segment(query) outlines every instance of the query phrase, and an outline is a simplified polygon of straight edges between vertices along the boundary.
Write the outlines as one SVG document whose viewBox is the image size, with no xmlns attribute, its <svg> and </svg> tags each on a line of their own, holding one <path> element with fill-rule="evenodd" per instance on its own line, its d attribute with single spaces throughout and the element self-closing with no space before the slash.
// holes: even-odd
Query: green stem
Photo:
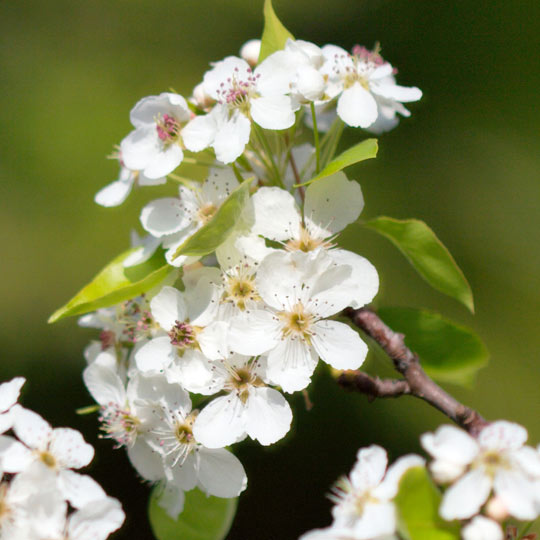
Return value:
<svg viewBox="0 0 540 540">
<path fill-rule="evenodd" d="M 253 128 L 254 132 L 260 144 L 264 150 L 271 165 L 271 168 L 274 175 L 275 184 L 284 189 L 286 189 L 282 181 L 281 176 L 274 159 L 270 145 L 262 129 L 254 123 Z"/>
<path fill-rule="evenodd" d="M 534 521 L 532 521 L 530 522 L 524 526 L 524 529 L 518 534 L 518 538 L 522 539 L 528 532 L 532 527 L 534 523 Z"/>
<path fill-rule="evenodd" d="M 317 124 L 316 114 L 314 102 L 311 102 L 310 105 L 312 117 L 313 126 L 314 140 L 316 155 L 316 174 L 320 173 L 320 151 L 319 136 Z"/>
<path fill-rule="evenodd" d="M 185 177 L 180 176 L 172 173 L 171 173 L 166 176 L 182 184 L 187 186 L 188 188 L 197 190 L 198 188 L 193 181 Z"/>
<path fill-rule="evenodd" d="M 344 123 L 340 121 L 336 124 L 336 126 L 331 138 L 330 138 L 328 142 L 328 146 L 325 150 L 323 162 L 324 167 L 329 163 L 334 156 L 338 145 L 340 141 L 344 128 Z"/>
<path fill-rule="evenodd" d="M 233 162 L 232 164 L 232 168 L 235 176 L 238 181 L 240 184 L 243 183 L 244 179 L 241 175 L 235 163 Z"/>
</svg>

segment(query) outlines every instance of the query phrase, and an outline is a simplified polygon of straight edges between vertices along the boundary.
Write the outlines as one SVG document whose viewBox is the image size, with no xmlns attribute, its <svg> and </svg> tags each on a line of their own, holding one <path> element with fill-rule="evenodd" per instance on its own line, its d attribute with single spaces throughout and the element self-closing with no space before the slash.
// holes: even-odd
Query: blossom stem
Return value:
<svg viewBox="0 0 540 540">
<path fill-rule="evenodd" d="M 275 183 L 281 188 L 286 189 L 282 181 L 281 176 L 278 169 L 273 156 L 272 150 L 268 141 L 262 129 L 258 126 L 254 124 L 254 131 L 259 142 L 262 147 L 266 153 L 268 159 L 271 165 L 272 171 L 274 175 L 275 179 Z"/>
<path fill-rule="evenodd" d="M 292 169 L 296 185 L 301 184 L 301 178 L 295 161 L 292 153 L 291 149 L 289 149 L 288 156 L 289 161 Z M 302 200 L 303 202 L 305 198 L 305 191 L 303 187 L 299 185 L 298 190 L 298 191 Z"/>
<path fill-rule="evenodd" d="M 400 395 L 409 394 L 424 400 L 447 416 L 473 436 L 477 436 L 488 423 L 478 412 L 462 404 L 435 383 L 422 369 L 418 356 L 411 351 L 404 343 L 404 335 L 393 331 L 380 319 L 376 313 L 366 308 L 356 309 L 348 308 L 345 312 L 352 322 L 378 343 L 392 360 L 395 368 L 404 378 L 400 383 L 398 387 L 404 390 Z M 357 375 L 362 372 L 350 371 L 343 375 L 348 383 L 343 386 L 364 392 L 364 388 L 374 388 L 366 382 L 365 374 Z M 375 384 L 375 390 L 380 386 L 386 387 L 389 383 L 383 381 Z M 378 396 L 369 394 L 374 397 L 396 397 L 396 392 L 391 393 L 387 396 Z M 359 376 L 360 383 L 354 384 L 350 382 Z M 340 376 L 339 383 L 343 384 Z"/>
<path fill-rule="evenodd" d="M 312 117 L 313 126 L 314 142 L 316 154 L 316 174 L 320 173 L 320 153 L 319 134 L 317 124 L 316 114 L 314 102 L 310 102 L 310 106 Z M 299 181 L 296 183 L 300 183 Z"/>
</svg>

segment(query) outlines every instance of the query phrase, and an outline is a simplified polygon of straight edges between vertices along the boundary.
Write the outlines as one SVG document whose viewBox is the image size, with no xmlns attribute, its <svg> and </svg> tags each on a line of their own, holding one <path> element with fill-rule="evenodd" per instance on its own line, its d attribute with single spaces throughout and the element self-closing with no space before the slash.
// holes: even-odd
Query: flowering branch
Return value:
<svg viewBox="0 0 540 540">
<path fill-rule="evenodd" d="M 397 371 L 403 375 L 404 380 L 387 380 L 375 379 L 361 372 L 352 370 L 344 372 L 338 379 L 339 384 L 345 388 L 352 389 L 365 393 L 373 399 L 377 397 L 397 397 L 405 394 L 409 394 L 424 400 L 436 408 L 475 437 L 488 423 L 478 412 L 466 406 L 459 402 L 434 382 L 424 371 L 417 356 L 405 345 L 404 335 L 393 331 L 380 319 L 376 313 L 366 308 L 356 309 L 349 308 L 344 312 L 353 322 L 357 326 L 378 343 L 392 360 Z"/>
</svg>

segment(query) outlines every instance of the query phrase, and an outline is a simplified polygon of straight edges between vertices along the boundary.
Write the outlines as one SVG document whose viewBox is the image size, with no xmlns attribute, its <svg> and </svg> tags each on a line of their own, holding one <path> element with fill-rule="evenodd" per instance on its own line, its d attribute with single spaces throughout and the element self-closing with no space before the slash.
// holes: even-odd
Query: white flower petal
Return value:
<svg viewBox="0 0 540 540">
<path fill-rule="evenodd" d="M 261 235 L 272 240 L 283 241 L 297 237 L 300 233 L 301 217 L 293 196 L 288 192 L 276 187 L 262 187 L 253 195 L 252 199 L 255 215 L 255 222 L 253 228 L 253 234 L 257 235 Z"/>
<path fill-rule="evenodd" d="M 388 99 L 392 99 L 401 102 L 411 102 L 418 101 L 422 96 L 422 91 L 416 87 L 406 87 L 391 83 L 380 82 L 382 83 L 370 85 L 371 91 L 376 94 Z"/>
<path fill-rule="evenodd" d="M 208 95 L 217 100 L 221 99 L 219 93 L 223 89 L 223 85 L 229 86 L 233 75 L 238 80 L 246 80 L 251 74 L 251 69 L 249 65 L 245 60 L 230 55 L 221 61 L 215 63 L 212 69 L 205 73 L 203 80 L 204 90 Z"/>
<path fill-rule="evenodd" d="M 228 342 L 229 324 L 222 321 L 215 321 L 208 326 L 198 335 L 197 339 L 202 352 L 208 359 L 215 360 L 228 356 Z"/>
<path fill-rule="evenodd" d="M 183 152 L 181 148 L 178 144 L 172 144 L 165 146 L 159 146 L 156 152 L 144 168 L 143 174 L 150 179 L 158 179 L 171 173 L 179 166 L 183 159 Z"/>
<path fill-rule="evenodd" d="M 143 208 L 141 212 L 140 219 L 142 225 L 145 230 L 156 237 L 160 237 L 173 234 L 181 231 L 190 225 L 191 221 L 185 212 L 183 202 L 178 198 L 163 198 L 152 201 Z"/>
<path fill-rule="evenodd" d="M 199 152 L 211 146 L 218 128 L 216 123 L 215 114 L 210 113 L 203 116 L 197 116 L 186 125 L 182 131 L 182 135 L 183 141 L 187 149 L 193 152 Z"/>
<path fill-rule="evenodd" d="M 349 181 L 344 173 L 339 172 L 309 185 L 305 194 L 304 216 L 309 230 L 319 237 L 327 238 L 341 231 L 348 225 L 357 220 L 364 206 L 364 201 L 360 185 L 354 181 Z"/>
<path fill-rule="evenodd" d="M 356 369 L 361 366 L 365 359 L 368 351 L 367 345 L 362 340 L 357 333 L 345 324 L 336 321 L 325 320 L 314 323 L 314 333 L 312 337 L 312 343 L 320 358 L 333 367 L 337 369 Z"/>
<path fill-rule="evenodd" d="M 511 515 L 520 520 L 534 520 L 538 515 L 535 500 L 535 492 L 532 482 L 525 477 L 521 472 L 501 468 L 497 470 L 494 481 L 494 490 L 504 504 Z"/>
<path fill-rule="evenodd" d="M 18 473 L 28 468 L 34 459 L 32 451 L 20 442 L 9 436 L 0 436 L 0 471 L 11 473 Z"/>
<path fill-rule="evenodd" d="M 15 405 L 12 409 L 13 419 L 13 430 L 19 439 L 27 446 L 32 449 L 45 449 L 52 433 L 52 428 L 49 423 L 44 420 L 40 415 L 30 410 L 24 408 L 19 405 Z"/>
<path fill-rule="evenodd" d="M 529 446 L 525 446 L 513 452 L 512 453 L 512 458 L 526 474 L 532 477 L 540 478 L 540 452 Z"/>
<path fill-rule="evenodd" d="M 338 99 L 337 108 L 337 113 L 342 120 L 349 126 L 366 128 L 370 126 L 377 118 L 378 111 L 376 102 L 371 93 L 363 88 L 359 83 L 355 83 L 353 86 L 345 90 Z"/>
<path fill-rule="evenodd" d="M 264 96 L 257 98 L 251 100 L 251 107 L 250 111 L 253 119 L 257 124 L 266 129 L 275 130 L 287 129 L 293 125 L 295 121 L 295 115 L 293 111 L 290 97 L 283 95 L 276 95 L 274 96 Z"/>
<path fill-rule="evenodd" d="M 425 467 L 425 460 L 419 456 L 410 454 L 411 455 L 402 456 L 389 467 L 383 480 L 380 485 L 375 488 L 373 495 L 377 498 L 384 500 L 391 500 L 397 495 L 401 478 L 410 468 L 417 467 Z"/>
<path fill-rule="evenodd" d="M 25 377 L 16 377 L 8 382 L 0 384 L 0 412 L 4 412 L 11 408 L 17 401 L 19 397 L 21 388 L 25 382 Z"/>
<path fill-rule="evenodd" d="M 165 487 L 158 500 L 158 505 L 166 511 L 169 516 L 174 520 L 177 520 L 184 507 L 185 499 L 185 492 L 179 487 L 169 483 Z"/>
<path fill-rule="evenodd" d="M 446 461 L 460 465 L 468 465 L 475 459 L 479 452 L 479 446 L 475 439 L 462 429 L 452 425 L 443 425 L 438 428 L 435 433 L 429 433 L 423 434 L 420 438 L 421 445 L 429 454 L 437 460 Z"/>
<path fill-rule="evenodd" d="M 86 466 L 92 461 L 94 454 L 94 449 L 91 445 L 86 443 L 81 433 L 76 430 L 69 428 L 54 428 L 50 439 L 49 450 L 64 468 L 73 468 L 77 469 Z"/>
<path fill-rule="evenodd" d="M 154 482 L 164 478 L 165 474 L 161 455 L 150 448 L 146 441 L 144 436 L 139 435 L 135 441 L 134 445 L 127 448 L 127 453 L 130 461 L 138 473 L 146 480 Z"/>
<path fill-rule="evenodd" d="M 286 393 L 292 393 L 306 388 L 309 384 L 313 373 L 317 364 L 318 358 L 314 351 L 302 341 L 298 339 L 284 339 L 268 353 L 268 362 L 267 375 L 274 385 L 279 385 Z"/>
<path fill-rule="evenodd" d="M 95 195 L 94 200 L 97 204 L 106 207 L 112 207 L 120 205 L 125 201 L 132 189 L 133 185 L 133 181 L 127 182 L 121 180 L 117 180 L 109 184 L 103 188 Z"/>
<path fill-rule="evenodd" d="M 265 387 L 263 388 L 251 388 L 249 396 L 246 405 L 246 432 L 252 438 L 258 440 L 261 444 L 266 445 L 272 444 L 284 437 L 289 430 L 292 420 L 292 412 L 288 403 L 281 393 L 271 388 Z"/>
<path fill-rule="evenodd" d="M 357 309 L 371 302 L 377 293 L 379 288 L 379 277 L 376 269 L 368 260 L 361 256 L 349 251 L 341 249 L 332 249 L 328 253 L 337 265 L 349 265 L 352 269 L 350 277 L 346 279 L 343 285 L 351 294 L 349 305 L 355 309 Z"/>
<path fill-rule="evenodd" d="M 233 162 L 243 153 L 245 146 L 249 141 L 251 126 L 249 119 L 241 113 L 235 113 L 229 120 L 219 127 L 214 139 L 213 146 L 218 160 L 226 164 Z"/>
<path fill-rule="evenodd" d="M 139 128 L 133 131 L 124 138 L 120 145 L 120 150 L 123 162 L 126 167 L 131 170 L 143 170 L 154 157 L 158 149 L 157 141 L 159 141 L 155 126 L 153 125 Z"/>
<path fill-rule="evenodd" d="M 261 354 L 273 348 L 279 341 L 279 324 L 275 317 L 271 312 L 262 310 L 251 310 L 235 317 L 230 321 L 229 344 L 231 350 L 249 356 Z"/>
<path fill-rule="evenodd" d="M 106 405 L 110 403 L 118 404 L 122 407 L 125 405 L 126 397 L 124 385 L 117 373 L 112 369 L 95 362 L 83 370 L 83 380 L 88 390 L 96 402 L 101 405 Z"/>
<path fill-rule="evenodd" d="M 222 449 L 211 450 L 206 448 L 201 448 L 199 451 L 200 460 L 199 465 L 199 483 L 202 489 L 210 495 L 226 498 L 236 497 L 244 490 L 247 485 L 247 479 L 245 471 L 239 460 L 229 451 Z"/>
<path fill-rule="evenodd" d="M 105 540 L 110 534 L 121 526 L 125 519 L 125 515 L 118 500 L 110 497 L 107 497 L 101 500 L 92 502 L 71 515 L 69 519 L 68 530 L 69 538 L 79 540 Z"/>
<path fill-rule="evenodd" d="M 180 95 L 166 92 L 156 96 L 148 96 L 140 99 L 130 112 L 130 120 L 133 125 L 137 127 L 142 126 L 155 126 L 156 118 L 165 114 L 172 116 L 182 123 L 188 120 L 190 115 L 188 106 L 186 100 Z"/>
<path fill-rule="evenodd" d="M 181 322 L 185 321 L 187 317 L 187 308 L 183 293 L 173 287 L 165 286 L 161 290 L 150 302 L 151 313 L 154 318 L 165 331 L 169 331 L 175 326 L 176 321 Z"/>
<path fill-rule="evenodd" d="M 58 484 L 62 495 L 66 498 L 73 507 L 78 509 L 82 508 L 88 504 L 106 498 L 106 493 L 100 485 L 88 475 L 82 475 L 69 470 L 63 470 L 59 472 Z"/>
<path fill-rule="evenodd" d="M 215 399 L 205 406 L 196 418 L 193 428 L 193 433 L 197 441 L 209 448 L 222 448 L 238 441 L 245 434 L 244 415 L 245 409 L 244 405 L 236 395 L 230 394 Z"/>
<path fill-rule="evenodd" d="M 135 354 L 135 361 L 138 368 L 141 372 L 161 371 L 167 367 L 175 357 L 175 351 L 168 336 L 164 336 L 155 338 L 142 346 Z"/>
<path fill-rule="evenodd" d="M 444 493 L 442 502 L 439 511 L 440 515 L 446 520 L 461 519 L 469 518 L 478 513 L 481 507 L 486 501 L 491 490 L 492 482 L 490 478 L 482 471 L 478 469 L 473 469 L 454 484 Z"/>
<path fill-rule="evenodd" d="M 385 475 L 387 464 L 387 455 L 384 449 L 377 445 L 373 445 L 369 447 L 360 449 L 357 454 L 357 460 L 350 474 L 350 479 L 354 489 L 361 493 L 365 492 L 379 485 Z"/>
<path fill-rule="evenodd" d="M 390 535 L 395 532 L 396 526 L 396 510 L 394 504 L 390 503 L 367 503 L 360 519 L 355 522 L 352 528 L 354 532 L 353 538 L 361 540 L 377 539 L 385 535 Z"/>
<path fill-rule="evenodd" d="M 482 448 L 487 448 L 493 450 L 514 450 L 519 448 L 524 445 L 528 437 L 526 429 L 518 424 L 506 421 L 497 421 L 490 424 L 482 430 L 478 438 L 478 442 Z"/>
</svg>

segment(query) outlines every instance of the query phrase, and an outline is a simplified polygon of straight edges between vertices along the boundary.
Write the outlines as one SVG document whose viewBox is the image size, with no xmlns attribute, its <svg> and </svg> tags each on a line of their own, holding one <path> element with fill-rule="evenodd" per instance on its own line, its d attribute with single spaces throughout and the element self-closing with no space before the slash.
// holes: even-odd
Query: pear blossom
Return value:
<svg viewBox="0 0 540 540">
<path fill-rule="evenodd" d="M 189 391 L 198 392 L 205 388 L 211 377 L 208 367 L 210 360 L 219 358 L 224 352 L 224 322 L 214 321 L 217 308 L 218 289 L 203 272 L 195 288 L 188 289 L 183 293 L 172 287 L 166 286 L 150 302 L 153 317 L 161 327 L 161 335 L 155 337 L 140 348 L 135 355 L 135 362 L 141 372 L 149 374 L 165 373 L 169 382 L 178 382 Z"/>
<path fill-rule="evenodd" d="M 135 184 L 142 186 L 153 186 L 166 183 L 166 177 L 151 178 L 147 178 L 143 172 L 129 169 L 123 165 L 121 157 L 119 157 L 121 167 L 118 179 L 104 187 L 96 194 L 94 199 L 97 204 L 106 207 L 113 207 L 122 204 L 127 198 Z"/>
<path fill-rule="evenodd" d="M 182 139 L 182 126 L 189 120 L 191 115 L 186 101 L 182 96 L 172 93 L 163 93 L 158 96 L 151 96 L 141 99 L 130 112 L 130 120 L 135 128 L 120 144 L 122 160 L 128 169 L 141 172 L 149 180 L 158 180 L 172 172 L 183 160 L 183 145 L 188 142 Z"/>
<path fill-rule="evenodd" d="M 209 176 L 202 184 L 199 189 L 191 189 L 180 185 L 178 198 L 164 198 L 151 201 L 142 210 L 140 218 L 143 228 L 155 238 L 159 238 L 160 242 L 167 251 L 166 256 L 168 263 L 177 266 L 188 264 L 196 259 L 183 256 L 174 258 L 178 247 L 182 244 L 192 235 L 211 220 L 232 191 L 238 186 L 238 182 L 232 171 L 223 169 L 211 169 Z"/>
<path fill-rule="evenodd" d="M 286 250 L 308 252 L 324 249 L 336 263 L 349 265 L 353 268 L 349 282 L 355 286 L 351 298 L 352 308 L 358 308 L 370 302 L 377 293 L 379 284 L 378 274 L 372 264 L 364 258 L 350 251 L 336 248 L 333 242 L 341 230 L 358 219 L 364 205 L 361 189 L 358 183 L 348 180 L 344 174 L 340 172 L 309 185 L 306 190 L 303 216 L 292 195 L 286 191 L 275 187 L 262 187 L 252 197 L 255 220 L 251 234 L 265 237 L 271 240 L 283 243 Z"/>
<path fill-rule="evenodd" d="M 387 458 L 385 449 L 375 445 L 358 451 L 356 463 L 348 477 L 343 478 L 336 483 L 333 492 L 333 499 L 336 504 L 332 511 L 334 519 L 334 527 L 350 529 L 354 532 L 354 538 L 360 540 L 375 538 L 386 535 L 391 535 L 395 532 L 397 523 L 396 509 L 392 500 L 398 493 L 400 479 L 407 470 L 413 467 L 420 467 L 424 465 L 424 460 L 418 456 L 412 455 L 403 456 L 387 469 Z"/>
<path fill-rule="evenodd" d="M 292 411 L 284 397 L 276 390 L 268 387 L 265 383 L 266 376 L 264 362 L 260 360 L 252 360 L 245 356 L 234 354 L 215 363 L 214 377 L 218 382 L 213 388 L 226 391 L 225 395 L 214 399 L 202 409 L 194 422 L 193 433 L 197 440 L 208 448 L 221 448 L 243 439 L 247 435 L 265 445 L 272 444 L 283 437 L 289 431 L 292 419 Z"/>
<path fill-rule="evenodd" d="M 199 411 L 192 411 L 191 402 L 187 393 L 182 391 L 164 393 L 161 399 L 161 408 L 155 411 L 160 417 L 153 430 L 149 443 L 162 459 L 168 486 L 176 488 L 169 491 L 169 509 L 175 505 L 181 510 L 183 499 L 178 490 L 185 491 L 198 487 L 207 494 L 225 498 L 237 497 L 247 484 L 247 479 L 242 465 L 234 455 L 223 448 L 215 449 L 206 448 L 194 437 L 193 426 Z"/>
<path fill-rule="evenodd" d="M 288 393 L 303 389 L 308 385 L 319 357 L 337 369 L 356 369 L 361 365 L 367 355 L 367 346 L 348 325 L 326 319 L 348 306 L 354 287 L 348 281 L 351 274 L 351 265 L 338 265 L 323 250 L 313 253 L 276 251 L 265 258 L 258 269 L 256 283 L 258 293 L 266 305 L 264 309 L 253 309 L 231 320 L 231 328 L 229 335 L 231 350 L 246 355 L 266 354 L 267 358 L 267 376 L 272 383 L 279 385 Z"/>
<path fill-rule="evenodd" d="M 506 507 L 510 515 L 522 520 L 535 519 L 539 512 L 538 503 L 540 492 L 540 485 L 533 483 L 540 470 L 540 458 L 533 448 L 526 446 L 527 432 L 521 425 L 505 421 L 496 421 L 484 428 L 476 439 L 457 427 L 448 425 L 442 426 L 434 433 L 426 433 L 421 438 L 422 447 L 435 459 L 430 466 L 435 480 L 453 484 L 445 491 L 439 512 L 442 517 L 447 520 L 468 518 L 474 516 L 488 499 L 492 491 Z"/>
<path fill-rule="evenodd" d="M 215 151 L 217 159 L 224 163 L 234 162 L 242 153 L 251 135 L 251 119 L 261 127 L 266 129 L 279 130 L 291 127 L 295 120 L 294 108 L 290 97 L 286 95 L 289 90 L 288 72 L 280 68 L 272 54 L 253 70 L 245 60 L 231 56 L 217 63 L 204 76 L 204 92 L 218 102 L 210 113 L 194 118 L 184 129 L 185 144 L 190 151 L 197 152 L 211 146 Z"/>
<path fill-rule="evenodd" d="M 462 534 L 463 540 L 503 540 L 504 536 L 502 528 L 497 522 L 480 515 L 474 517 L 471 522 L 466 525 L 462 530 Z"/>
<path fill-rule="evenodd" d="M 154 413 L 154 407 L 168 387 L 163 377 L 144 377 L 138 374 L 134 375 L 128 382 L 126 387 L 115 371 L 109 367 L 95 362 L 86 368 L 83 373 L 84 382 L 92 396 L 100 406 L 100 414 L 99 419 L 102 425 L 102 437 L 110 439 L 115 442 L 115 448 L 126 447 L 129 459 L 140 475 L 147 480 L 154 481 L 163 478 L 164 473 L 159 456 L 148 446 L 147 440 L 150 432 L 157 420 Z M 184 391 L 176 384 L 173 391 Z"/>
<path fill-rule="evenodd" d="M 393 127 L 396 111 L 405 116 L 411 115 L 403 105 L 404 102 L 411 102 L 419 100 L 423 94 L 417 87 L 405 87 L 396 85 L 393 66 L 384 60 L 377 51 L 369 51 L 363 47 L 356 46 L 350 54 L 343 49 L 334 45 L 327 45 L 321 48 L 326 60 L 321 70 L 328 78 L 328 83 L 326 92 L 329 98 L 337 98 L 337 115 L 349 126 L 356 127 L 369 128 L 375 124 L 381 116 L 385 119 L 380 121 L 379 132 Z"/>
</svg>

